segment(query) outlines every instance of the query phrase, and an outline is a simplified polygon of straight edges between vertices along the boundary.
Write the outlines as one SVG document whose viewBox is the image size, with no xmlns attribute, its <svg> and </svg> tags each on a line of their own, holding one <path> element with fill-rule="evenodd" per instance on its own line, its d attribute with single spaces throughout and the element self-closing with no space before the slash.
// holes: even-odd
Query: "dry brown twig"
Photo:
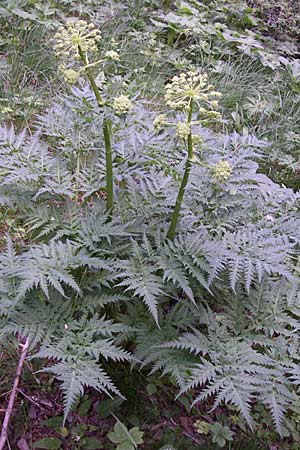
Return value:
<svg viewBox="0 0 300 450">
<path fill-rule="evenodd" d="M 8 428 L 10 420 L 11 415 L 13 410 L 13 406 L 17 395 L 19 383 L 25 359 L 29 349 L 29 342 L 28 337 L 24 344 L 19 344 L 21 348 L 21 353 L 14 380 L 13 388 L 11 392 L 2 427 L 0 438 L 0 450 L 3 450 L 7 439 Z"/>
</svg>

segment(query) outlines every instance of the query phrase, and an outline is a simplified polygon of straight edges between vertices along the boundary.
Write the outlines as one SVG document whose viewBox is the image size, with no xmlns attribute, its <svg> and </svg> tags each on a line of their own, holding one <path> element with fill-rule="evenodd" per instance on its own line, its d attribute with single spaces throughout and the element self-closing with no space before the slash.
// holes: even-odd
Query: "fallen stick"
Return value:
<svg viewBox="0 0 300 450">
<path fill-rule="evenodd" d="M 30 340 L 26 339 L 25 343 L 20 345 L 21 349 L 22 349 L 14 380 L 13 388 L 11 392 L 2 427 L 0 438 L 0 450 L 3 450 L 7 439 L 8 428 L 11 416 L 13 409 L 14 402 L 17 394 L 18 388 L 19 383 L 23 367 L 27 353 L 29 349 L 29 341 Z"/>
</svg>

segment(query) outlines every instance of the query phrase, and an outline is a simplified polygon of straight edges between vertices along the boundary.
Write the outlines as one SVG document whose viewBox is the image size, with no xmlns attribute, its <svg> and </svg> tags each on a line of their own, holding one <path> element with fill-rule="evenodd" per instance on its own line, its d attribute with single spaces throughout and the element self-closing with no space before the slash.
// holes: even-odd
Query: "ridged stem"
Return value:
<svg viewBox="0 0 300 450">
<path fill-rule="evenodd" d="M 105 120 L 103 129 L 104 137 L 105 148 L 106 164 L 106 209 L 109 214 L 110 220 L 113 208 L 113 178 L 112 159 L 111 136 L 111 128 L 112 124 L 110 120 Z"/>
<path fill-rule="evenodd" d="M 103 106 L 104 102 L 102 98 L 98 88 L 96 84 L 95 79 L 90 69 L 85 52 L 82 50 L 80 46 L 78 46 L 78 50 L 80 58 L 83 64 L 85 71 L 86 74 L 96 98 L 97 102 L 100 107 Z"/>
<path fill-rule="evenodd" d="M 170 240 L 174 239 L 180 213 L 182 203 L 186 187 L 188 183 L 192 162 L 193 154 L 193 143 L 192 138 L 191 127 L 190 130 L 187 141 L 187 147 L 188 151 L 183 178 L 182 179 L 179 191 L 176 200 L 169 229 L 166 237 Z M 190 127 L 192 118 L 193 108 L 193 99 L 191 99 L 189 105 L 189 111 L 188 116 L 187 123 Z"/>
<path fill-rule="evenodd" d="M 103 130 L 105 149 L 106 173 L 106 209 L 109 215 L 109 220 L 111 217 L 113 206 L 113 177 L 112 158 L 111 135 L 112 124 L 110 120 L 104 119 Z M 84 53 L 79 45 L 78 49 L 79 55 L 82 62 L 88 79 L 97 101 L 99 107 L 103 106 L 105 102 L 102 98 L 98 88 L 96 84 L 95 79 L 89 67 L 85 52 Z"/>
</svg>

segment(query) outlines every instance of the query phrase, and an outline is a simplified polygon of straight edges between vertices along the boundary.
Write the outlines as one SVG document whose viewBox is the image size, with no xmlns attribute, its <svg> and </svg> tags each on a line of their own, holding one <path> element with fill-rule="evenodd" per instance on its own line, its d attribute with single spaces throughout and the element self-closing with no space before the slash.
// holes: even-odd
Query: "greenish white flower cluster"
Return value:
<svg viewBox="0 0 300 450">
<path fill-rule="evenodd" d="M 65 26 L 60 27 L 54 37 L 56 42 L 54 46 L 54 50 L 58 56 L 66 58 L 73 58 L 71 57 L 79 58 L 79 47 L 84 52 L 93 52 L 97 50 L 97 44 L 101 39 L 101 35 L 100 31 L 96 29 L 94 24 L 81 20 L 67 22 Z"/>
<path fill-rule="evenodd" d="M 95 52 L 98 48 L 98 43 L 101 39 L 101 35 L 100 31 L 96 29 L 94 24 L 90 24 L 83 20 L 68 21 L 65 26 L 59 28 L 55 36 L 55 42 L 54 49 L 56 53 L 62 60 L 59 69 L 66 83 L 75 84 L 78 80 L 81 72 L 87 72 L 89 80 L 94 79 L 92 86 L 99 104 L 104 103 L 97 87 L 97 79 L 90 70 L 90 67 L 105 61 L 105 60 L 120 61 L 119 53 L 114 50 L 107 50 L 104 55 L 105 59 L 101 61 L 94 62 L 90 64 L 88 58 L 88 53 Z M 113 103 L 110 105 L 114 111 L 116 115 L 124 114 L 130 111 L 133 107 L 132 103 L 128 97 L 124 95 L 120 95 L 114 99 Z M 81 67 L 76 70 L 77 64 L 73 64 L 75 59 L 79 59 L 81 63 Z M 101 75 L 105 78 L 102 71 Z M 101 86 L 103 83 L 101 79 Z"/>
<path fill-rule="evenodd" d="M 170 83 L 165 86 L 165 100 L 167 105 L 173 109 L 182 111 L 187 114 L 186 122 L 173 123 L 176 127 L 176 135 L 179 139 L 186 140 L 191 131 L 191 126 L 196 123 L 206 123 L 212 120 L 220 119 L 221 115 L 216 109 L 218 106 L 218 99 L 222 94 L 214 90 L 214 86 L 208 83 L 208 75 L 190 71 L 189 72 L 180 74 L 173 77 Z M 163 129 L 166 124 L 166 116 L 160 113 L 153 122 L 154 129 L 157 131 Z M 192 142 L 198 146 L 202 144 L 201 136 L 193 135 Z M 198 117 L 199 121 L 192 122 L 192 113 L 198 111 Z M 167 124 L 172 126 L 172 123 Z"/>
<path fill-rule="evenodd" d="M 217 120 L 221 119 L 221 115 L 220 112 L 213 109 L 207 109 L 203 107 L 200 107 L 198 111 L 199 116 L 201 120 L 206 123 L 210 121 Z"/>
<path fill-rule="evenodd" d="M 198 146 L 202 144 L 203 142 L 202 137 L 200 135 L 194 134 L 193 133 L 192 138 L 193 144 L 198 145 Z"/>
<path fill-rule="evenodd" d="M 108 50 L 110 51 L 106 51 L 105 56 L 106 59 L 109 59 L 113 61 L 118 61 L 116 62 L 120 61 L 120 57 L 118 53 L 117 52 L 113 50 Z"/>
<path fill-rule="evenodd" d="M 67 68 L 63 66 L 61 66 L 60 70 L 63 76 L 65 82 L 72 85 L 73 84 L 74 84 L 78 81 L 80 74 L 79 72 L 71 68 Z"/>
<path fill-rule="evenodd" d="M 219 160 L 212 168 L 213 178 L 215 182 L 224 182 L 229 178 L 232 173 L 232 169 L 228 162 L 224 160 Z"/>
<path fill-rule="evenodd" d="M 165 92 L 165 96 L 166 104 L 173 109 L 177 109 L 186 110 L 189 106 L 192 99 L 198 103 L 201 101 L 213 108 L 219 106 L 216 99 L 222 95 L 219 92 L 215 91 L 213 86 L 208 84 L 208 78 L 207 74 L 199 74 L 198 72 L 181 73 L 181 74 L 172 78 L 171 82 L 166 85 Z"/>
<path fill-rule="evenodd" d="M 160 114 L 154 119 L 153 124 L 155 130 L 158 131 L 162 130 L 166 124 L 166 116 L 164 114 Z"/>
<path fill-rule="evenodd" d="M 179 139 L 186 140 L 188 137 L 191 131 L 190 126 L 188 123 L 184 122 L 178 122 L 176 125 L 176 135 Z"/>
<path fill-rule="evenodd" d="M 113 102 L 112 107 L 115 113 L 118 115 L 124 114 L 128 112 L 132 109 L 133 106 L 132 103 L 128 97 L 124 95 L 122 95 L 120 96 L 115 98 Z"/>
</svg>

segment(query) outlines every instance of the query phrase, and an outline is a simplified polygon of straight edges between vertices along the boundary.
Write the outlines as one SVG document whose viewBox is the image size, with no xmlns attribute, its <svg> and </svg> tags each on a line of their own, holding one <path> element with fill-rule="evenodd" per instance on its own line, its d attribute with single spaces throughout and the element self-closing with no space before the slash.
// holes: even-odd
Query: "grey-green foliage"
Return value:
<svg viewBox="0 0 300 450">
<path fill-rule="evenodd" d="M 66 417 L 77 397 L 83 394 L 85 386 L 90 386 L 99 391 L 109 395 L 113 394 L 122 395 L 105 372 L 98 363 L 100 358 L 106 361 L 110 360 L 121 362 L 131 359 L 131 355 L 116 344 L 116 336 L 117 336 L 128 329 L 120 324 L 115 324 L 103 316 L 98 318 L 95 314 L 90 320 L 83 316 L 80 320 L 74 320 L 65 324 L 63 329 L 57 331 L 48 340 L 44 340 L 39 350 L 34 357 L 47 358 L 58 361 L 57 363 L 47 368 L 46 370 L 54 373 L 62 383 L 65 399 L 64 404 Z"/>
<path fill-rule="evenodd" d="M 172 242 L 166 241 L 166 234 L 184 165 L 185 149 L 170 129 L 154 134 L 148 105 L 136 101 L 135 109 L 125 122 L 121 117 L 115 124 L 113 146 L 115 182 L 115 207 L 113 219 L 109 222 L 105 210 L 103 144 L 100 132 L 102 115 L 97 113 L 94 121 L 94 99 L 86 87 L 58 99 L 44 116 L 39 118 L 37 128 L 31 137 L 25 130 L 19 134 L 9 127 L 0 128 L 0 204 L 8 211 L 17 208 L 24 235 L 21 244 L 8 236 L 0 257 L 1 339 L 17 334 L 30 338 L 31 356 L 48 360 L 47 370 L 54 373 L 62 383 L 65 399 L 65 416 L 69 412 L 76 398 L 87 385 L 110 395 L 122 395 L 122 386 L 115 386 L 110 375 L 110 361 L 123 366 L 128 359 L 134 368 L 139 364 L 175 378 L 182 394 L 192 388 L 197 401 L 214 399 L 214 405 L 234 404 L 251 428 L 255 428 L 250 410 L 255 400 L 270 409 L 277 431 L 281 432 L 285 413 L 299 403 L 297 391 L 299 354 L 299 284 L 297 262 L 300 237 L 299 195 L 274 183 L 258 171 L 258 163 L 263 157 L 266 143 L 250 135 L 233 134 L 225 136 L 195 125 L 193 131 L 203 136 L 204 144 L 195 150 L 196 159 L 193 165 L 176 237 Z M 215 183 L 208 167 L 225 158 L 232 168 L 232 176 L 224 183 Z M 133 355 L 125 347 L 128 339 Z"/>
</svg>

